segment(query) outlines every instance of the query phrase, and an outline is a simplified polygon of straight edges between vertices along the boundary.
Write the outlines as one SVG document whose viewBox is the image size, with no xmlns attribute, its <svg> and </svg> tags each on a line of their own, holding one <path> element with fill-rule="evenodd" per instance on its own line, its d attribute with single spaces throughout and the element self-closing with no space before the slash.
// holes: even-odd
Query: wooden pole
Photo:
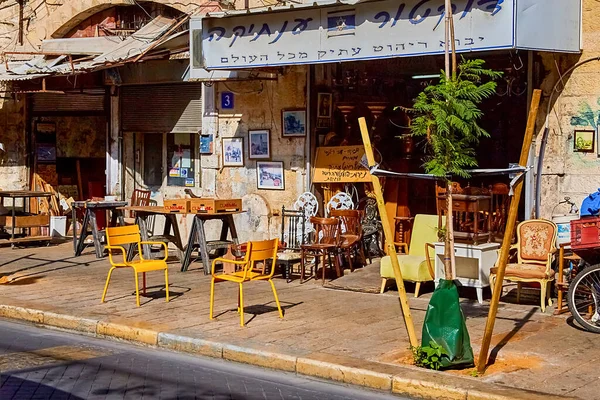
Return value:
<svg viewBox="0 0 600 400">
<path fill-rule="evenodd" d="M 451 10 L 451 0 L 445 0 L 445 36 L 444 34 L 445 44 L 444 50 L 445 58 L 445 74 L 447 79 L 449 79 L 451 75 L 450 74 L 450 50 L 449 46 L 450 36 L 449 31 L 450 33 L 450 13 L 447 12 L 447 10 Z"/>
<path fill-rule="evenodd" d="M 483 373 L 485 370 L 488 358 L 488 354 L 498 308 L 500 298 L 502 293 L 502 289 L 512 236 L 515 230 L 519 203 L 524 183 L 524 179 L 519 179 L 514 188 L 514 193 L 512 197 L 508 214 L 506 227 L 501 249 L 497 263 L 497 269 L 496 280 L 491 301 L 477 366 L 478 372 Z M 526 166 L 533 137 L 541 96 L 541 90 L 537 89 L 533 91 L 525 135 L 523 142 L 519 163 L 520 166 Z"/>
<path fill-rule="evenodd" d="M 398 294 L 409 339 L 411 346 L 418 347 L 418 341 L 416 337 L 414 326 L 407 297 L 403 279 L 394 244 L 394 238 L 390 223 L 387 214 L 381 186 L 379 179 L 375 175 L 371 175 L 372 183 L 384 232 L 387 249 L 387 253 L 390 257 L 398 290 Z M 369 167 L 376 166 L 368 130 L 365 118 L 358 118 L 362 138 Z"/>
</svg>

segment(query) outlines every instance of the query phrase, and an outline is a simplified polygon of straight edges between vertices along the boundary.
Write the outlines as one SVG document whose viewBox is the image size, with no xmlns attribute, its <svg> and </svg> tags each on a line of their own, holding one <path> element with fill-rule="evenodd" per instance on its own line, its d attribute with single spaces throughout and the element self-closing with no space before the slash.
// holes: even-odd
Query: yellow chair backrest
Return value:
<svg viewBox="0 0 600 400">
<path fill-rule="evenodd" d="M 106 229 L 107 241 L 108 245 L 112 246 L 116 246 L 134 243 L 138 243 L 141 241 L 140 230 L 138 225 L 129 225 L 131 226 L 114 227 L 110 227 Z"/>
<path fill-rule="evenodd" d="M 273 276 L 275 268 L 276 262 L 279 239 L 276 239 L 269 240 L 248 242 L 247 251 L 245 260 L 247 263 L 245 267 L 245 272 L 251 270 L 257 262 L 261 262 L 266 263 L 267 260 L 272 259 L 272 267 L 269 276 Z"/>
<path fill-rule="evenodd" d="M 434 243 L 439 241 L 437 232 L 438 224 L 438 215 L 433 215 L 417 214 L 414 220 L 409 249 L 409 255 L 426 257 L 425 252 L 425 243 Z"/>
</svg>

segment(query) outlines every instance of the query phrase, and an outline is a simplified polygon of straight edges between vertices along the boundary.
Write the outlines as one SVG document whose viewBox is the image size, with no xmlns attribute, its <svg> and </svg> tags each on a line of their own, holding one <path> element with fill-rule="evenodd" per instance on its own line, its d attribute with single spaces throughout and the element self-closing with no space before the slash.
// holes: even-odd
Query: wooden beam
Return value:
<svg viewBox="0 0 600 400">
<path fill-rule="evenodd" d="M 387 253 L 390 257 L 398 290 L 399 299 L 403 314 L 405 324 L 411 346 L 418 347 L 418 341 L 416 336 L 413 322 L 401 272 L 394 243 L 394 238 L 384 201 L 381 185 L 379 179 L 375 175 L 371 175 L 372 183 L 374 190 L 384 232 L 387 249 Z M 358 119 L 362 138 L 369 167 L 375 166 L 376 164 L 365 118 L 362 117 Z"/>
<path fill-rule="evenodd" d="M 502 289 L 512 236 L 515 230 L 519 204 L 524 183 L 524 179 L 519 179 L 514 188 L 514 193 L 511 199 L 503 241 L 498 260 L 496 265 L 497 269 L 496 280 L 491 301 L 477 366 L 478 372 L 483 373 L 487 365 L 488 355 L 500 298 L 502 293 Z M 519 162 L 519 166 L 526 167 L 534 134 L 535 127 L 541 96 L 541 90 L 537 89 L 533 91 L 527 123 L 526 130 Z"/>
</svg>

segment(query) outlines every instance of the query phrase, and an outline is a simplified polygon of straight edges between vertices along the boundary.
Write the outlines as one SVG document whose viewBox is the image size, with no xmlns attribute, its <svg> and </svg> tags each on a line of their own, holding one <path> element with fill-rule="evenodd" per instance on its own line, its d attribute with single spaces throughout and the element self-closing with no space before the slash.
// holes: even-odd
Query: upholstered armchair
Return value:
<svg viewBox="0 0 600 400">
<path fill-rule="evenodd" d="M 511 246 L 510 251 L 516 250 L 516 263 L 507 263 L 504 279 L 517 283 L 517 302 L 520 301 L 521 286 L 523 282 L 535 282 L 540 284 L 541 290 L 541 309 L 544 313 L 546 304 L 551 305 L 549 285 L 554 279 L 555 274 L 551 267 L 552 261 L 556 250 L 557 228 L 556 224 L 550 221 L 541 219 L 535 219 L 522 222 L 517 226 L 517 243 Z M 491 289 L 494 290 L 497 271 L 497 267 L 490 269 L 490 279 Z"/>
<path fill-rule="evenodd" d="M 435 276 L 431 258 L 434 253 L 434 247 L 433 243 L 438 241 L 438 215 L 429 215 L 419 214 L 415 216 L 411 238 L 410 242 L 410 246 L 405 243 L 395 244 L 399 247 L 403 248 L 405 254 L 398 254 L 397 257 L 399 262 L 403 280 L 416 283 L 414 296 L 418 297 L 421 282 L 432 281 Z M 381 258 L 380 274 L 382 278 L 381 293 L 385 291 L 387 281 L 394 278 L 393 270 L 390 255 Z"/>
</svg>

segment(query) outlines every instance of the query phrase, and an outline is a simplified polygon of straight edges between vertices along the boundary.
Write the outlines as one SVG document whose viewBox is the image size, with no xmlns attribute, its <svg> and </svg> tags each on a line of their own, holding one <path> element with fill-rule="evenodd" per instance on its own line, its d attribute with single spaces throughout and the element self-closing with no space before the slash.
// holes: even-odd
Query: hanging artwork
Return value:
<svg viewBox="0 0 600 400">
<path fill-rule="evenodd" d="M 282 110 L 282 137 L 306 136 L 306 109 L 294 109 L 292 110 Z"/>
<path fill-rule="evenodd" d="M 574 132 L 574 151 L 579 152 L 594 152 L 595 131 L 592 129 L 575 129 Z"/>
<path fill-rule="evenodd" d="M 244 165 L 243 148 L 243 138 L 223 138 L 222 141 L 223 166 L 228 166 L 232 167 Z"/>
<path fill-rule="evenodd" d="M 269 159 L 271 155 L 270 152 L 270 130 L 250 130 L 249 133 L 249 159 Z"/>
</svg>

